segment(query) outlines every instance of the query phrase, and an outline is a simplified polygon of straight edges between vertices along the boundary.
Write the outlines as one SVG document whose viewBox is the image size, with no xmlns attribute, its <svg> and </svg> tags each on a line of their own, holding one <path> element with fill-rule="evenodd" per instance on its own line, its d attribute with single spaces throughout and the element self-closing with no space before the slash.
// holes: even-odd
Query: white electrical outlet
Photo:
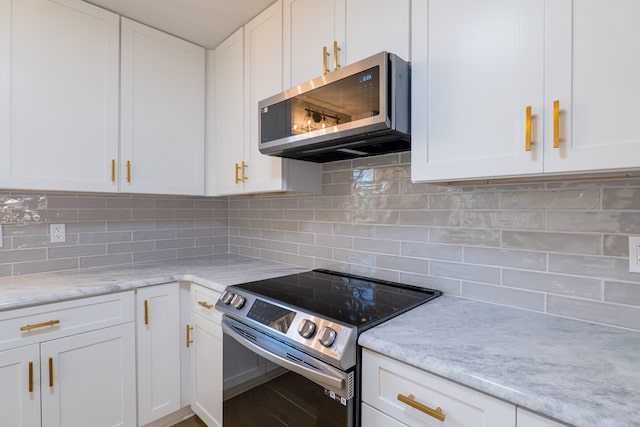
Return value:
<svg viewBox="0 0 640 427">
<path fill-rule="evenodd" d="M 3 247 L 3 229 L 1 223 L 0 226 L 0 248 Z"/>
<path fill-rule="evenodd" d="M 632 272 L 640 273 L 640 236 L 629 236 L 629 271 Z"/>
<path fill-rule="evenodd" d="M 50 239 L 51 243 L 58 243 L 65 242 L 66 240 L 66 232 L 65 225 L 63 224 L 51 224 L 50 227 Z"/>
</svg>

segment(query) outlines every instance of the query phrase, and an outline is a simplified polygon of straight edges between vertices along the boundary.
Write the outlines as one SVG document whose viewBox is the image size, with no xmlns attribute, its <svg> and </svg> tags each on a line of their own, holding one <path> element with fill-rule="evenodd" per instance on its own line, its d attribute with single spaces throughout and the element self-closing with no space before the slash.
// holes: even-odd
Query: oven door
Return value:
<svg viewBox="0 0 640 427">
<path fill-rule="evenodd" d="M 278 426 L 327 427 L 353 427 L 355 422 L 355 400 L 353 396 L 354 372 L 344 372 L 295 349 L 261 332 L 225 316 L 222 321 L 223 337 L 224 407 L 224 427 L 274 427 Z"/>
</svg>

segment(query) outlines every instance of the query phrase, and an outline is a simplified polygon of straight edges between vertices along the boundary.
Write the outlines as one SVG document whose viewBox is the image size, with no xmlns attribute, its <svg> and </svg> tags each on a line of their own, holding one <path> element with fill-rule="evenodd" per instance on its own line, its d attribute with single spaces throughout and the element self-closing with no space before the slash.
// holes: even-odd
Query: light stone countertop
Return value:
<svg viewBox="0 0 640 427">
<path fill-rule="evenodd" d="M 442 296 L 364 333 L 359 338 L 360 345 L 398 360 L 556 419 L 580 427 L 623 427 L 640 426 L 640 333 L 621 329 L 448 296 Z"/>
<path fill-rule="evenodd" d="M 640 333 L 448 296 L 442 296 L 362 334 L 359 340 L 360 345 L 401 361 L 570 424 L 582 427 L 623 427 L 640 426 Z M 0 311 L 59 301 L 134 289 L 140 287 L 175 281 L 189 281 L 219 291 L 228 285 L 297 273 L 309 269 L 236 255 L 219 255 L 209 257 L 157 262 L 0 278 Z"/>
<path fill-rule="evenodd" d="M 58 301 L 129 290 L 146 286 L 177 281 L 190 281 L 220 292 L 228 285 L 287 275 L 309 270 L 307 269 L 260 259 L 234 255 L 216 255 L 208 257 L 153 262 L 128 265 L 104 267 L 0 278 L 0 311 Z"/>
</svg>

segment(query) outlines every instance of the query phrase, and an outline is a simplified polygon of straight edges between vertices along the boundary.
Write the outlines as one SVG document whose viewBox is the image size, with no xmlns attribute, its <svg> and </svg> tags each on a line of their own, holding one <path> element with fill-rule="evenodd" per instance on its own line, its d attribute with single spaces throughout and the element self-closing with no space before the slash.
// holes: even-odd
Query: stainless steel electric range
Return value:
<svg viewBox="0 0 640 427">
<path fill-rule="evenodd" d="M 357 344 L 358 335 L 364 331 L 439 296 L 440 291 L 324 270 L 313 271 L 226 287 L 215 307 L 223 313 L 224 427 L 274 426 L 327 427 L 359 426 L 360 398 L 360 363 L 361 351 Z"/>
</svg>

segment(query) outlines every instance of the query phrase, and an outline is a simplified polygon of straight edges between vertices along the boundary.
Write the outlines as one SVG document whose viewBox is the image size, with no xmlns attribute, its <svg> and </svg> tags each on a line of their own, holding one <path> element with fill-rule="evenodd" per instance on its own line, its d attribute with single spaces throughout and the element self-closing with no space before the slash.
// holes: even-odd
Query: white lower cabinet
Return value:
<svg viewBox="0 0 640 427">
<path fill-rule="evenodd" d="M 42 412 L 42 427 L 135 426 L 135 355 L 134 351 L 135 335 L 133 324 L 130 323 L 46 342 L 41 344 L 40 365 Z"/>
<path fill-rule="evenodd" d="M 400 422 L 392 418 L 384 413 L 379 411 L 365 403 L 361 403 L 361 425 L 369 427 L 407 427 L 407 425 Z"/>
<path fill-rule="evenodd" d="M 517 408 L 517 427 L 567 427 L 567 425 L 550 419 L 526 410 L 522 408 Z"/>
<path fill-rule="evenodd" d="M 133 292 L 114 294 L 0 312 L 0 426 L 25 427 L 82 427 L 86 426 L 111 427 L 136 427 L 135 332 L 133 321 Z"/>
<path fill-rule="evenodd" d="M 222 343 L 221 314 L 214 309 L 219 293 L 196 285 L 192 285 L 191 295 L 192 299 L 192 325 L 188 326 L 189 333 L 187 339 L 191 348 L 191 408 L 209 427 L 222 426 L 223 417 L 223 377 L 222 362 L 223 352 Z"/>
<path fill-rule="evenodd" d="M 15 349 L 0 352 L 0 425 L 4 426 L 27 427 L 36 427 L 40 425 L 40 374 L 38 369 L 40 356 L 38 343 Z"/>
<path fill-rule="evenodd" d="M 137 292 L 137 311 L 138 389 L 138 413 L 139 425 L 144 425 L 177 411 L 181 408 L 181 365 L 180 312 L 179 285 L 178 282 L 141 288 Z"/>
<path fill-rule="evenodd" d="M 516 406 L 468 388 L 370 351 L 364 349 L 362 370 L 363 374 L 362 395 L 363 402 L 385 414 L 373 413 L 367 407 L 367 416 L 375 420 L 371 425 L 385 425 L 383 415 L 399 421 L 401 425 L 421 427 L 425 426 L 468 427 L 513 427 L 516 423 Z M 435 412 L 439 412 L 444 418 L 439 420 Z"/>
</svg>

